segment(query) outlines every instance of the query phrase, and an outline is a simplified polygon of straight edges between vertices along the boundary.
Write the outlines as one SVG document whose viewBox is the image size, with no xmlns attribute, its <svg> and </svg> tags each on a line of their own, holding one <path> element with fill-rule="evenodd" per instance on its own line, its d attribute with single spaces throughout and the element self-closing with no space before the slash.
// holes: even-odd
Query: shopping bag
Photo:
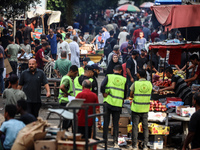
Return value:
<svg viewBox="0 0 200 150">
<path fill-rule="evenodd" d="M 11 66 L 7 58 L 5 59 L 4 60 L 4 66 L 6 69 L 6 74 L 8 74 L 12 72 L 13 71 Z"/>
<path fill-rule="evenodd" d="M 107 65 L 105 61 L 104 59 L 100 65 L 101 68 L 106 69 L 107 69 Z"/>
<path fill-rule="evenodd" d="M 34 141 L 38 140 L 42 140 L 46 136 L 45 127 L 49 125 L 48 124 L 47 121 L 44 121 L 40 118 L 38 118 L 38 120 L 25 126 L 22 130 L 20 130 L 14 143 L 11 150 L 34 150 Z"/>
</svg>

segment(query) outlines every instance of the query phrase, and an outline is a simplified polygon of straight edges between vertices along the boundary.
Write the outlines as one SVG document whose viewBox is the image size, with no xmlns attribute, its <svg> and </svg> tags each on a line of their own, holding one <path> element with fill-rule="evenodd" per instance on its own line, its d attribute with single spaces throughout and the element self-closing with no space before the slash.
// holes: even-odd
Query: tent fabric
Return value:
<svg viewBox="0 0 200 150">
<path fill-rule="evenodd" d="M 165 30 L 169 29 L 169 32 L 171 29 L 178 28 L 195 27 L 200 26 L 200 5 L 165 5 L 163 6 L 152 6 L 151 8 L 154 12 L 157 19 L 159 23 L 166 27 Z"/>
<path fill-rule="evenodd" d="M 180 49 L 176 50 L 178 49 L 173 49 L 170 51 L 168 63 L 171 65 L 180 65 L 181 63 L 181 56 L 182 50 Z"/>
<path fill-rule="evenodd" d="M 200 44 L 194 44 L 190 43 L 188 44 L 170 44 L 162 45 L 164 44 L 160 45 L 149 45 L 149 50 L 157 49 L 160 50 L 160 49 L 164 51 L 165 50 L 181 49 L 182 49 L 190 51 L 191 49 L 191 51 L 195 51 L 196 49 L 200 49 Z"/>
</svg>

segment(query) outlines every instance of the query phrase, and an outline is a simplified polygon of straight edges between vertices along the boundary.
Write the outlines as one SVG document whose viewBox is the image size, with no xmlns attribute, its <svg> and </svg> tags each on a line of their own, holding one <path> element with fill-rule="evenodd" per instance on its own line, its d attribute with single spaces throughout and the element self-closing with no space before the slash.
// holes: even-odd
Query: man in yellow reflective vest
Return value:
<svg viewBox="0 0 200 150">
<path fill-rule="evenodd" d="M 110 116 L 112 113 L 113 127 L 113 134 L 114 148 L 118 148 L 118 137 L 119 121 L 120 115 L 122 108 L 123 101 L 126 97 L 127 88 L 126 83 L 126 78 L 124 78 L 121 74 L 122 70 L 122 66 L 120 65 L 116 65 L 114 68 L 114 74 L 110 74 L 106 76 L 101 85 L 101 92 L 103 95 L 104 99 L 104 103 L 107 103 L 107 115 L 104 119 L 104 123 L 103 127 L 104 129 L 103 135 L 104 139 L 108 133 L 105 132 L 108 131 L 108 127 L 110 122 Z"/>
<path fill-rule="evenodd" d="M 84 57 L 83 60 L 83 66 L 79 68 L 78 69 L 79 76 L 83 75 L 84 73 L 84 69 L 87 64 L 88 64 L 89 58 L 88 57 Z"/>
<path fill-rule="evenodd" d="M 86 65 L 84 69 L 84 74 L 79 77 L 77 77 L 74 79 L 75 95 L 76 97 L 81 91 L 82 93 L 82 82 L 87 79 L 91 81 L 92 83 L 92 87 L 91 91 L 95 93 L 96 95 L 98 92 L 98 86 L 96 82 L 93 82 L 93 79 L 92 79 L 94 75 L 93 67 L 88 65 Z"/>
<path fill-rule="evenodd" d="M 139 79 L 139 81 L 135 81 L 130 88 L 130 99 L 134 100 L 133 101 L 131 106 L 132 116 L 132 148 L 133 150 L 137 150 L 138 149 L 137 146 L 138 128 L 139 121 L 142 120 L 142 124 L 144 137 L 144 141 L 143 150 L 148 150 L 147 146 L 148 140 L 148 114 L 150 105 L 150 101 L 152 90 L 152 86 L 151 82 L 146 80 L 146 71 L 142 69 L 138 71 L 137 76 Z M 134 99 L 133 97 L 134 95 Z"/>
<path fill-rule="evenodd" d="M 68 98 L 69 94 L 70 96 L 74 96 L 73 88 L 73 84 L 72 79 L 74 79 L 78 74 L 78 67 L 76 65 L 72 65 L 70 68 L 69 73 L 68 71 L 67 75 L 63 76 L 60 83 L 58 101 L 59 99 L 59 104 L 62 106 L 67 106 L 65 105 L 69 102 Z M 63 124 L 64 129 L 67 129 L 69 125 L 69 121 L 64 119 Z"/>
</svg>

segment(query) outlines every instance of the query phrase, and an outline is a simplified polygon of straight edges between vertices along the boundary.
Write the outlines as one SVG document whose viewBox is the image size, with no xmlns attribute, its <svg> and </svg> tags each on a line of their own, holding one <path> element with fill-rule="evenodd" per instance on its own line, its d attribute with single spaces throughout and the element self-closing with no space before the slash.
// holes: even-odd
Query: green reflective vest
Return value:
<svg viewBox="0 0 200 150">
<path fill-rule="evenodd" d="M 135 81 L 134 83 L 135 89 L 134 93 L 134 97 L 131 108 L 132 111 L 138 113 L 145 113 L 149 112 L 150 103 L 150 99 L 152 91 L 152 85 L 150 81 Z"/>
<path fill-rule="evenodd" d="M 81 67 L 79 69 L 78 67 L 79 76 L 83 75 L 84 73 L 84 69 L 85 68 Z"/>
<path fill-rule="evenodd" d="M 68 93 L 72 96 L 74 96 L 73 89 L 73 84 L 71 78 L 68 76 L 66 75 L 62 77 L 60 84 L 60 87 L 62 85 L 64 80 L 69 80 L 69 88 Z M 64 93 L 60 88 L 59 90 L 59 96 L 58 97 L 59 103 L 63 103 L 62 102 L 64 103 L 69 102 L 68 97 L 64 97 Z"/>
<path fill-rule="evenodd" d="M 109 94 L 108 95 L 105 99 L 104 97 L 104 102 L 106 102 L 111 105 L 114 106 L 118 107 L 122 107 L 124 96 L 125 85 L 126 83 L 126 78 L 122 77 L 124 76 L 114 74 L 110 74 L 106 76 L 108 76 L 108 84 L 107 82 L 105 93 Z"/>
<path fill-rule="evenodd" d="M 78 82 L 79 77 L 76 77 L 74 80 L 75 92 L 75 96 L 77 96 L 81 91 L 82 93 L 82 85 L 80 85 L 79 80 Z M 93 82 L 93 79 L 91 78 L 89 78 L 89 81 Z M 92 89 L 91 88 L 91 90 L 92 90 Z"/>
</svg>

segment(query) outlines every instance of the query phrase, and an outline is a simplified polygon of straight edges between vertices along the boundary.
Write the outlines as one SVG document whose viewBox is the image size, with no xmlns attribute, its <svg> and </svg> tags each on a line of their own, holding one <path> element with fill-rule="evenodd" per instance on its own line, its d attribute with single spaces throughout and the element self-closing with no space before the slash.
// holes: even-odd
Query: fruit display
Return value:
<svg viewBox="0 0 200 150">
<path fill-rule="evenodd" d="M 167 79 L 163 80 L 165 81 L 161 80 L 154 82 L 153 83 L 154 86 L 160 86 L 158 87 L 162 86 L 166 87 L 171 86 L 172 82 L 171 84 L 171 79 Z"/>
<path fill-rule="evenodd" d="M 150 101 L 150 111 L 163 111 L 161 112 L 167 111 L 166 105 L 162 105 L 162 103 L 158 101 L 152 101 L 154 100 Z"/>
<path fill-rule="evenodd" d="M 170 91 L 164 90 L 166 91 L 158 92 L 154 92 L 153 94 L 166 95 L 171 94 L 175 94 L 175 92 L 174 91 Z"/>
<path fill-rule="evenodd" d="M 186 72 L 183 71 L 173 70 L 173 74 L 176 75 L 177 75 L 184 79 L 186 78 Z"/>
<path fill-rule="evenodd" d="M 159 80 L 162 80 L 163 78 L 163 72 L 161 73 L 156 73 L 152 74 L 153 82 L 155 82 Z M 166 76 L 166 74 L 164 74 L 164 79 L 168 79 Z"/>
</svg>

